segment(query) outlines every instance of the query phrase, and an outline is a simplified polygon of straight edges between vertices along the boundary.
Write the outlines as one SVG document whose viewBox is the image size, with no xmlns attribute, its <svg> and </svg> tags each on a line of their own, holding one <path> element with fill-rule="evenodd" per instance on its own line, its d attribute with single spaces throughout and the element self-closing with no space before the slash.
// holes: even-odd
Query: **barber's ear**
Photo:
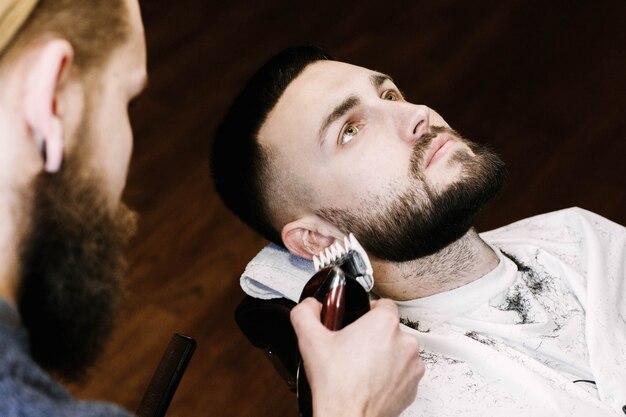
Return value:
<svg viewBox="0 0 626 417">
<path fill-rule="evenodd" d="M 58 171 L 62 163 L 65 144 L 64 139 L 64 129 L 62 121 L 59 99 L 61 92 L 68 81 L 73 58 L 73 49 L 70 43 L 65 40 L 57 38 L 43 41 L 42 44 L 36 46 L 26 69 L 23 101 L 26 120 L 41 152 L 44 163 L 45 171 L 54 172 Z"/>
<path fill-rule="evenodd" d="M 306 259 L 310 259 L 335 242 L 335 240 L 342 237 L 341 232 L 316 217 L 307 217 L 291 222 L 283 227 L 281 235 L 284 244 L 290 252 Z"/>
</svg>

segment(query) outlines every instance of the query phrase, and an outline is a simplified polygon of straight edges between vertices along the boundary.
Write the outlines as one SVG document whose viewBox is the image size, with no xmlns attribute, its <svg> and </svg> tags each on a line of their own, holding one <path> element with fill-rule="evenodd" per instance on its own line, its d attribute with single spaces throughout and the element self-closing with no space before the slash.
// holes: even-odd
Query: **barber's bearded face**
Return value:
<svg viewBox="0 0 626 417">
<path fill-rule="evenodd" d="M 443 127 L 433 127 L 430 132 L 424 135 L 416 142 L 411 159 L 409 187 L 399 191 L 394 183 L 381 193 L 371 193 L 360 202 L 360 209 L 350 210 L 330 207 L 319 210 L 318 215 L 346 232 L 352 232 L 370 253 L 380 259 L 398 262 L 413 260 L 436 252 L 460 238 L 471 228 L 475 218 L 482 207 L 498 193 L 504 181 L 505 173 L 504 164 L 497 155 L 484 146 L 463 139 L 453 130 Z M 462 149 L 451 156 L 449 163 L 462 165 L 461 177 L 441 191 L 434 190 L 428 183 L 423 172 L 423 154 L 437 133 L 446 131 L 467 144 L 475 156 Z"/>
<path fill-rule="evenodd" d="M 135 229 L 135 215 L 122 204 L 116 213 L 112 213 L 100 179 L 90 172 L 86 157 L 82 155 L 67 155 L 61 172 L 54 175 L 41 174 L 36 182 L 30 232 L 24 243 L 19 300 L 19 308 L 25 325 L 29 331 L 33 356 L 42 366 L 66 379 L 80 378 L 102 351 L 103 345 L 112 329 L 120 299 L 120 281 L 125 267 L 120 251 Z M 87 138 L 81 137 L 78 142 L 85 143 Z M 83 127 L 82 136 L 87 133 Z"/>
</svg>

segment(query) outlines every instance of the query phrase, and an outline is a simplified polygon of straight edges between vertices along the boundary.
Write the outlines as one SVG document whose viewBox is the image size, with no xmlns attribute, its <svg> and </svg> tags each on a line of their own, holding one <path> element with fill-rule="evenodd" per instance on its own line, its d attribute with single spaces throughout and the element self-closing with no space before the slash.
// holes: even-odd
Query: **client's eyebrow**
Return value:
<svg viewBox="0 0 626 417">
<path fill-rule="evenodd" d="M 333 109 L 333 110 L 326 118 L 322 124 L 319 131 L 319 141 L 320 147 L 323 145 L 325 134 L 329 126 L 344 115 L 349 111 L 360 103 L 360 100 L 357 96 L 351 95 Z"/>
<path fill-rule="evenodd" d="M 370 76 L 370 81 L 372 85 L 376 88 L 380 87 L 383 84 L 387 81 L 393 82 L 392 78 L 388 75 L 380 73 L 375 73 Z"/>
<path fill-rule="evenodd" d="M 356 95 L 351 95 L 333 109 L 333 111 L 326 117 L 319 130 L 319 141 L 320 147 L 323 145 L 326 132 L 330 125 L 343 116 L 353 108 L 360 104 L 360 100 Z M 389 75 L 376 72 L 370 75 L 369 79 L 372 86 L 376 89 L 378 88 L 387 81 L 394 82 Z"/>
</svg>

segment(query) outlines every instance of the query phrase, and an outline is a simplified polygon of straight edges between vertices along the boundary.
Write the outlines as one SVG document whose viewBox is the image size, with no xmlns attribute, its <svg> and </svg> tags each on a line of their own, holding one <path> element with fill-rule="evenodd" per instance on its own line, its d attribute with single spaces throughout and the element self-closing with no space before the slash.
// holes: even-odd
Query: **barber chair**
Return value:
<svg viewBox="0 0 626 417">
<path fill-rule="evenodd" d="M 235 311 L 235 320 L 240 329 L 252 345 L 262 350 L 265 355 L 285 382 L 292 392 L 296 393 L 296 378 L 299 359 L 296 336 L 290 321 L 290 311 L 297 304 L 292 301 L 284 298 L 265 300 L 257 299 L 246 295 Z"/>
</svg>

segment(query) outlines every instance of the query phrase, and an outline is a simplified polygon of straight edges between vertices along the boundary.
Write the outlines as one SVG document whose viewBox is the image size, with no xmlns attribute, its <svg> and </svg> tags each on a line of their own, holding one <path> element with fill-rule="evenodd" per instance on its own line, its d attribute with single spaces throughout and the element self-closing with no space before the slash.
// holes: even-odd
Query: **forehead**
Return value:
<svg viewBox="0 0 626 417">
<path fill-rule="evenodd" d="M 369 77 L 376 72 L 365 68 L 342 62 L 334 61 L 318 61 L 305 68 L 302 72 L 288 87 L 285 91 L 283 97 L 290 98 L 294 96 L 309 96 L 306 98 L 313 98 L 326 92 L 332 91 L 340 93 L 342 91 L 352 91 L 352 89 L 361 85 L 367 87 L 369 83 Z"/>
<path fill-rule="evenodd" d="M 259 144 L 264 145 L 270 145 L 280 148 L 309 137 L 313 137 L 318 133 L 320 125 L 326 116 L 343 100 L 350 95 L 359 95 L 360 92 L 372 89 L 371 77 L 378 73 L 365 68 L 337 61 L 318 61 L 306 67 L 299 76 L 294 79 L 285 90 L 278 102 L 259 131 Z"/>
</svg>

